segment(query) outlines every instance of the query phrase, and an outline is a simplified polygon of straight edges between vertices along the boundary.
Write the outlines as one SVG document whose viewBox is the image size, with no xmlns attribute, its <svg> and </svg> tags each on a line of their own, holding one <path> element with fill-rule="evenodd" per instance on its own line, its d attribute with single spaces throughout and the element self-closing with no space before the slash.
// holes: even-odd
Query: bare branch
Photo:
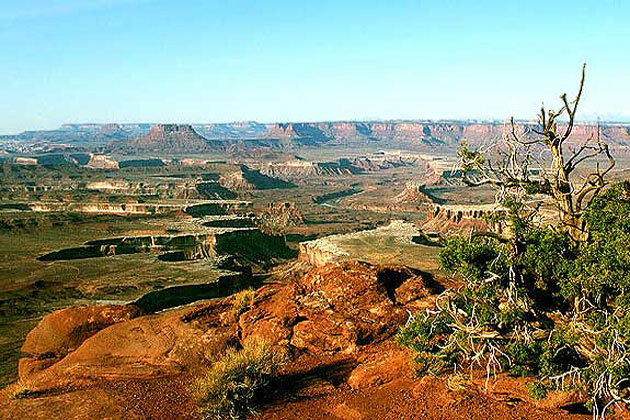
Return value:
<svg viewBox="0 0 630 420">
<path fill-rule="evenodd" d="M 577 108 L 581 98 L 585 81 L 586 63 L 584 63 L 582 67 L 582 72 L 578 92 L 573 102 L 574 105 L 572 110 L 570 105 L 567 101 L 566 94 L 563 94 L 561 98 L 563 101 L 569 117 L 569 121 L 566 129 L 564 133 L 561 137 L 560 143 L 564 142 L 570 135 L 572 131 L 576 114 Z"/>
</svg>

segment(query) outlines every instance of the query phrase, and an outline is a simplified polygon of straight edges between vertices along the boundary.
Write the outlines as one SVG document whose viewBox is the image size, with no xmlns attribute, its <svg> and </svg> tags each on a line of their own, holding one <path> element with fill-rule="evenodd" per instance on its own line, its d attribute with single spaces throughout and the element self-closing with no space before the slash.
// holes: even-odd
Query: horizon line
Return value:
<svg viewBox="0 0 630 420">
<path fill-rule="evenodd" d="M 133 125 L 164 125 L 168 124 L 197 126 L 210 125 L 225 125 L 243 123 L 253 123 L 265 125 L 282 124 L 308 124 L 331 123 L 365 123 L 380 122 L 384 123 L 405 122 L 440 123 L 442 122 L 463 123 L 487 123 L 492 124 L 509 123 L 511 119 L 485 118 L 443 118 L 435 119 L 431 118 L 427 119 L 423 118 L 385 118 L 381 119 L 377 118 L 370 118 L 366 119 L 313 120 L 295 120 L 269 121 L 247 120 L 238 120 L 211 122 L 71 122 L 63 123 L 55 128 L 42 128 L 28 129 L 17 132 L 12 132 L 4 134 L 0 133 L 0 137 L 7 137 L 18 136 L 25 133 L 36 132 L 55 131 L 70 126 L 97 126 L 116 125 L 120 126 Z M 630 126 L 630 117 L 626 118 L 622 117 L 622 119 L 586 119 L 578 120 L 574 123 L 578 125 L 601 124 L 610 126 L 613 125 Z M 535 123 L 536 119 L 529 119 L 515 118 L 514 121 L 520 123 Z M 564 122 L 567 120 L 558 120 Z"/>
</svg>

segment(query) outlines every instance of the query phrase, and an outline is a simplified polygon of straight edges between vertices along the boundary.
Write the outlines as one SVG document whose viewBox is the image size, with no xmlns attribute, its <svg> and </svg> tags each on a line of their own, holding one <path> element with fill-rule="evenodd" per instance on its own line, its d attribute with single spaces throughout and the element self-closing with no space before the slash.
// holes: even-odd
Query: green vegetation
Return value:
<svg viewBox="0 0 630 420">
<path fill-rule="evenodd" d="M 233 301 L 233 307 L 236 314 L 239 315 L 249 310 L 254 300 L 256 292 L 253 288 L 249 288 L 240 291 L 232 295 Z"/>
<path fill-rule="evenodd" d="M 503 370 L 521 376 L 535 376 L 540 379 L 529 387 L 532 398 L 544 398 L 548 389 L 580 388 L 589 391 L 595 416 L 602 416 L 614 403 L 627 403 L 630 382 L 630 181 L 613 186 L 594 200 L 584 215 L 588 236 L 584 241 L 576 242 L 566 233 L 551 226 L 540 226 L 521 216 L 523 207 L 505 202 L 508 211 L 504 216 L 513 229 L 509 239 L 483 235 L 450 239 L 439 256 L 442 269 L 465 280 L 465 286 L 455 291 L 447 291 L 438 298 L 436 308 L 416 316 L 397 335 L 398 343 L 415 350 L 418 374 L 435 374 L 477 366 L 484 368 L 489 376 Z"/>
<path fill-rule="evenodd" d="M 266 342 L 261 340 L 250 340 L 245 342 L 241 350 L 229 349 L 223 357 L 214 363 L 204 376 L 197 381 L 193 390 L 194 398 L 200 406 L 201 416 L 206 420 L 244 419 L 248 414 L 255 414 L 257 405 L 261 402 L 271 382 L 276 376 L 284 358 Z"/>
<path fill-rule="evenodd" d="M 45 392 L 35 390 L 29 382 L 22 379 L 18 379 L 15 383 L 6 388 L 11 399 L 17 400 L 22 399 L 31 398 L 35 398 L 42 395 Z"/>
<path fill-rule="evenodd" d="M 616 162 L 600 138 L 599 129 L 578 148 L 567 147 L 584 84 L 585 65 L 577 94 L 570 102 L 565 94 L 561 95 L 562 106 L 558 111 L 542 108 L 532 134 L 518 134 L 513 119 L 511 130 L 496 147 L 496 161 L 464 144 L 459 153 L 462 182 L 472 187 L 492 185 L 496 192 L 496 203 L 503 208 L 492 217 L 503 229 L 503 235 L 490 232 L 449 240 L 440 255 L 441 268 L 465 281 L 464 286 L 454 291 L 447 291 L 437 299 L 436 308 L 414 318 L 398 334 L 398 342 L 415 350 L 419 374 L 437 374 L 443 371 L 478 366 L 485 368 L 487 378 L 499 371 L 536 376 L 539 380 L 529 388 L 533 398 L 544 398 L 548 389 L 582 388 L 589 393 L 594 418 L 603 418 L 618 405 L 630 403 L 630 184 L 627 180 L 609 188 L 608 177 Z M 542 218 L 541 205 L 555 208 L 554 222 Z M 569 121 L 563 125 L 556 123 L 563 116 Z"/>
<path fill-rule="evenodd" d="M 529 384 L 528 389 L 530 397 L 535 400 L 541 400 L 546 398 L 547 396 L 547 390 L 548 392 L 546 385 L 539 381 L 536 381 Z"/>
</svg>

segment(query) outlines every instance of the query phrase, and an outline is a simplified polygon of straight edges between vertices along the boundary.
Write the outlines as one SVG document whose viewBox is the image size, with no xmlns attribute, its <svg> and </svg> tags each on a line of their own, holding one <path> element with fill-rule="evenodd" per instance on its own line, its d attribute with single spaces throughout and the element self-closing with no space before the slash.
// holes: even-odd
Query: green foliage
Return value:
<svg viewBox="0 0 630 420">
<path fill-rule="evenodd" d="M 444 335 L 453 332 L 449 325 L 453 320 L 448 313 L 442 312 L 433 317 L 426 314 L 415 318 L 397 333 L 395 339 L 398 344 L 405 347 L 411 348 L 416 354 L 415 360 L 416 364 L 416 373 L 420 376 L 427 374 L 434 375 L 438 375 L 448 368 L 453 366 L 457 360 L 457 354 L 453 351 L 456 346 L 442 347 L 438 346 L 443 342 Z"/>
<path fill-rule="evenodd" d="M 544 383 L 540 381 L 536 381 L 528 384 L 528 391 L 531 398 L 537 400 L 541 400 L 547 397 L 548 389 Z"/>
<path fill-rule="evenodd" d="M 439 261 L 442 268 L 450 274 L 456 274 L 461 277 L 472 283 L 477 283 L 483 281 L 490 273 L 494 273 L 500 277 L 504 277 L 507 273 L 506 259 L 504 247 L 495 240 L 490 238 L 480 237 L 467 238 L 457 237 L 448 240 L 444 249 L 440 252 Z"/>
<path fill-rule="evenodd" d="M 579 261 L 580 271 L 571 284 L 573 295 L 583 292 L 589 297 L 597 300 L 599 304 L 605 304 L 607 300 L 616 299 L 620 301 L 625 300 L 630 290 L 630 182 L 626 181 L 611 188 L 593 201 L 585 215 L 586 222 L 590 235 L 589 239 L 582 249 Z"/>
<path fill-rule="evenodd" d="M 249 414 L 255 413 L 256 405 L 260 402 L 283 361 L 283 357 L 276 352 L 267 342 L 255 340 L 246 341 L 242 350 L 229 349 L 224 356 L 213 364 L 204 377 L 197 381 L 193 390 L 195 399 L 200 406 L 202 417 L 206 420 L 243 419 Z"/>
<path fill-rule="evenodd" d="M 462 170 L 465 172 L 469 172 L 473 171 L 478 168 L 485 163 L 485 158 L 482 153 L 478 151 L 474 151 L 469 148 L 467 142 L 463 142 L 458 152 L 458 155 L 462 163 Z"/>
<path fill-rule="evenodd" d="M 555 292 L 563 281 L 571 276 L 574 269 L 576 256 L 571 242 L 568 237 L 549 228 L 534 227 L 527 230 L 524 234 L 522 252 L 517 255 L 515 263 L 522 269 L 523 275 L 531 281 L 533 287 L 547 291 Z"/>
<path fill-rule="evenodd" d="M 465 286 L 437 298 L 436 308 L 414 317 L 397 335 L 397 342 L 415 351 L 418 374 L 437 374 L 464 366 L 480 366 L 488 372 L 505 371 L 521 376 L 534 376 L 540 379 L 529 386 L 532 398 L 544 398 L 549 389 L 585 388 L 590 393 L 593 410 L 600 415 L 611 401 L 629 401 L 630 375 L 630 181 L 614 186 L 593 201 L 584 217 L 590 235 L 584 243 L 577 243 L 566 234 L 549 226 L 536 226 L 523 216 L 523 207 L 519 201 L 511 198 L 505 201 L 506 211 L 500 216 L 512 227 L 512 236 L 506 240 L 488 236 L 475 236 L 450 239 L 440 254 L 440 264 L 444 270 L 464 280 Z"/>
</svg>

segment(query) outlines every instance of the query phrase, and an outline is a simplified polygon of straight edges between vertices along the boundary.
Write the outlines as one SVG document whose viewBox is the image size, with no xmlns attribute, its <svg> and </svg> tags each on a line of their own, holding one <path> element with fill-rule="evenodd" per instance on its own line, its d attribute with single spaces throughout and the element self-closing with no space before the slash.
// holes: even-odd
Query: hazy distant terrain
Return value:
<svg viewBox="0 0 630 420">
<path fill-rule="evenodd" d="M 55 130 L 43 131 L 29 131 L 13 135 L 0 136 L 0 146 L 7 152 L 32 152 L 46 150 L 76 149 L 76 150 L 126 153 L 159 152 L 163 154 L 177 154 L 189 152 L 246 152 L 257 149 L 280 150 L 297 150 L 303 147 L 318 146 L 363 148 L 367 146 L 422 149 L 458 146 L 463 140 L 473 144 L 487 144 L 498 140 L 511 129 L 502 122 L 409 120 L 411 121 L 396 121 L 273 123 L 246 122 L 203 124 L 67 124 Z M 630 125 L 617 123 L 602 123 L 600 127 L 601 138 L 610 143 L 612 149 L 625 152 L 630 148 Z M 576 143 L 580 143 L 597 132 L 597 124 L 585 123 L 575 126 L 571 139 Z M 526 136 L 533 135 L 534 124 L 526 122 L 517 122 L 515 129 L 518 133 Z"/>
</svg>

